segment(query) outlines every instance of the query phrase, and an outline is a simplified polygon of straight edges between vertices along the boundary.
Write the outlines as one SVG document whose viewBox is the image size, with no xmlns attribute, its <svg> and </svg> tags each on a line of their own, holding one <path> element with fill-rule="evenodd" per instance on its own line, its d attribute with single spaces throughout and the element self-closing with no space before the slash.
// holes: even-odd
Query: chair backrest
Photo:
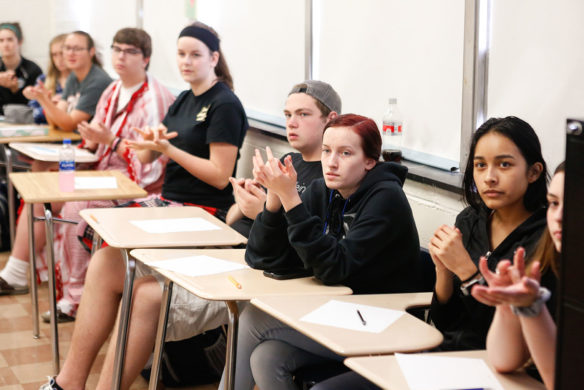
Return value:
<svg viewBox="0 0 584 390">
<path fill-rule="evenodd" d="M 416 292 L 433 292 L 436 279 L 435 267 L 430 255 L 426 248 L 420 248 L 420 251 L 418 261 L 415 266 L 416 272 L 415 271 L 417 284 L 416 285 Z"/>
</svg>

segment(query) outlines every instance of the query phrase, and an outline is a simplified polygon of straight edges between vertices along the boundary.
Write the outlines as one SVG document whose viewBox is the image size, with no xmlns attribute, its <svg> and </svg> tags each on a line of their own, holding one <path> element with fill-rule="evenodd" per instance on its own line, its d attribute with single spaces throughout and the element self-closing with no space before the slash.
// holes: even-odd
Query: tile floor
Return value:
<svg viewBox="0 0 584 390">
<path fill-rule="evenodd" d="M 15 296 L 0 296 L 0 390 L 37 390 L 41 384 L 46 383 L 46 376 L 51 373 L 52 367 L 50 332 L 49 325 L 40 321 L 40 328 L 41 337 L 33 340 L 32 333 L 31 306 L 30 294 Z M 59 324 L 59 334 L 61 363 L 66 356 L 75 323 Z M 105 345 L 100 352 L 93 366 L 87 384 L 87 389 L 95 388 L 104 358 L 107 345 Z M 48 298 L 47 287 L 44 283 L 39 290 L 39 307 L 40 313 L 48 309 Z M 131 390 L 144 390 L 148 388 L 148 384 L 140 377 L 133 383 Z M 216 389 L 218 385 L 213 386 L 200 386 L 187 388 L 193 390 L 209 390 Z M 0 253 L 0 270 L 4 265 L 9 253 Z"/>
</svg>

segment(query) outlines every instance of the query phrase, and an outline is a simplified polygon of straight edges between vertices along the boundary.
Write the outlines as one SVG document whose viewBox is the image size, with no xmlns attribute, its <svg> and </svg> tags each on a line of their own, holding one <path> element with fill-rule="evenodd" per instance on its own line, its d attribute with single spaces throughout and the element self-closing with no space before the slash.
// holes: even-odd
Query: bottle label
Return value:
<svg viewBox="0 0 584 390">
<path fill-rule="evenodd" d="M 59 164 L 59 170 L 64 171 L 71 171 L 75 170 L 75 162 L 70 160 L 66 160 L 64 161 L 60 161 Z"/>
<path fill-rule="evenodd" d="M 393 122 L 383 123 L 383 134 L 385 135 L 389 134 L 394 135 L 401 135 L 402 133 L 402 124 L 400 123 Z"/>
</svg>

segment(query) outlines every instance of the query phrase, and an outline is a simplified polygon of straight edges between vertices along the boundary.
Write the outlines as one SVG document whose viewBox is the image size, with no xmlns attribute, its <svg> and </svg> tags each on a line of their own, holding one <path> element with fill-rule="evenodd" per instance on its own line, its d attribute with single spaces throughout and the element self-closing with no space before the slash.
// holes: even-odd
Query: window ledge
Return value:
<svg viewBox="0 0 584 390">
<path fill-rule="evenodd" d="M 462 190 L 462 184 L 463 174 L 460 172 L 449 172 L 441 169 L 435 168 L 422 164 L 407 160 L 402 160 L 402 164 L 408 168 L 407 179 L 429 185 L 431 185 L 459 194 Z"/>
</svg>

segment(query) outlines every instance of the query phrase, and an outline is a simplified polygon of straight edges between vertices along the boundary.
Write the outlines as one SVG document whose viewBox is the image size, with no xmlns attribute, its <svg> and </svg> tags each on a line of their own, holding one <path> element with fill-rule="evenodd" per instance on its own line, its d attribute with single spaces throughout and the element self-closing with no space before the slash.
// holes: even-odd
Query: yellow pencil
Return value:
<svg viewBox="0 0 584 390">
<path fill-rule="evenodd" d="M 235 279 L 231 276 L 229 274 L 228 278 L 229 280 L 236 288 L 241 289 L 242 289 L 242 285 Z"/>
</svg>

